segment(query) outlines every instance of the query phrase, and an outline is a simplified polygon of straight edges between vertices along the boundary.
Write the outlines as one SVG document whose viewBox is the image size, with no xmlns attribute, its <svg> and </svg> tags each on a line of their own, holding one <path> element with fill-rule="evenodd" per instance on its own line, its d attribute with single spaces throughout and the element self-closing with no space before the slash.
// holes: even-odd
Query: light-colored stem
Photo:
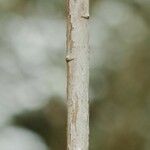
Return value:
<svg viewBox="0 0 150 150">
<path fill-rule="evenodd" d="M 88 96 L 89 80 L 89 42 L 88 31 L 89 9 L 89 0 L 68 0 L 67 3 L 68 14 L 67 21 L 67 53 L 66 57 L 67 67 L 67 94 L 68 112 L 68 116 L 67 139 L 67 149 L 70 150 L 88 150 L 89 140 L 89 100 Z"/>
</svg>

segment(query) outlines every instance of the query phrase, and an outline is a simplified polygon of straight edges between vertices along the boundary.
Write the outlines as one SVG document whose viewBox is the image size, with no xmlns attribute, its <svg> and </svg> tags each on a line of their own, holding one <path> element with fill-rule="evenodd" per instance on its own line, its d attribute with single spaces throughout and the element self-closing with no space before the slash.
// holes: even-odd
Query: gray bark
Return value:
<svg viewBox="0 0 150 150">
<path fill-rule="evenodd" d="M 89 9 L 89 0 L 68 0 L 67 3 L 68 14 L 67 21 L 67 53 L 66 57 L 67 67 L 67 96 L 68 112 L 68 116 L 67 139 L 67 149 L 70 150 L 88 150 L 89 140 L 89 100 L 88 96 L 89 80 L 89 42 L 88 31 Z"/>
</svg>

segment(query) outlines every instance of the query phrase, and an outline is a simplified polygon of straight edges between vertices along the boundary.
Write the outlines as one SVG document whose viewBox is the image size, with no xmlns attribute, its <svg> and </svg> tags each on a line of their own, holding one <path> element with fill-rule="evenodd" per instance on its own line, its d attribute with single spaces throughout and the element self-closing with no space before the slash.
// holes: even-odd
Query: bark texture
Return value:
<svg viewBox="0 0 150 150">
<path fill-rule="evenodd" d="M 67 18 L 67 53 L 66 57 L 67 67 L 67 94 L 68 112 L 68 116 L 67 139 L 67 149 L 70 150 L 88 150 L 89 138 L 89 103 L 88 99 L 89 75 L 89 42 L 88 31 L 89 9 L 89 0 L 67 0 L 67 7 L 68 11 Z"/>
</svg>

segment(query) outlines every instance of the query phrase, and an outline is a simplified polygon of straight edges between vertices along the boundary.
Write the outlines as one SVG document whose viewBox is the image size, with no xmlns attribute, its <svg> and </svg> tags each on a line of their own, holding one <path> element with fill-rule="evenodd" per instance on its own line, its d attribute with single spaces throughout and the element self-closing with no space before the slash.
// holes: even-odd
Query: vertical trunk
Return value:
<svg viewBox="0 0 150 150">
<path fill-rule="evenodd" d="M 89 75 L 89 51 L 88 30 L 89 8 L 89 0 L 67 0 L 68 2 L 68 6 L 67 7 L 68 11 L 67 26 L 67 54 L 66 58 L 67 66 L 67 91 L 68 113 L 68 119 L 67 140 L 67 149 L 70 150 L 88 150 L 89 138 L 89 110 L 88 97 Z"/>
</svg>

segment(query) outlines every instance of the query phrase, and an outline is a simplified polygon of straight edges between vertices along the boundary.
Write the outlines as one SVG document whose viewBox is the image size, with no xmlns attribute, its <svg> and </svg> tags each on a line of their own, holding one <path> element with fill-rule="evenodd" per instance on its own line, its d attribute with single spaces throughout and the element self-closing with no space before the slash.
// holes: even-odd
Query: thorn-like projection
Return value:
<svg viewBox="0 0 150 150">
<path fill-rule="evenodd" d="M 66 62 L 70 62 L 70 61 L 74 60 L 74 58 L 69 56 L 66 56 Z"/>
<path fill-rule="evenodd" d="M 91 17 L 88 15 L 82 15 L 81 18 L 88 19 Z"/>
</svg>

